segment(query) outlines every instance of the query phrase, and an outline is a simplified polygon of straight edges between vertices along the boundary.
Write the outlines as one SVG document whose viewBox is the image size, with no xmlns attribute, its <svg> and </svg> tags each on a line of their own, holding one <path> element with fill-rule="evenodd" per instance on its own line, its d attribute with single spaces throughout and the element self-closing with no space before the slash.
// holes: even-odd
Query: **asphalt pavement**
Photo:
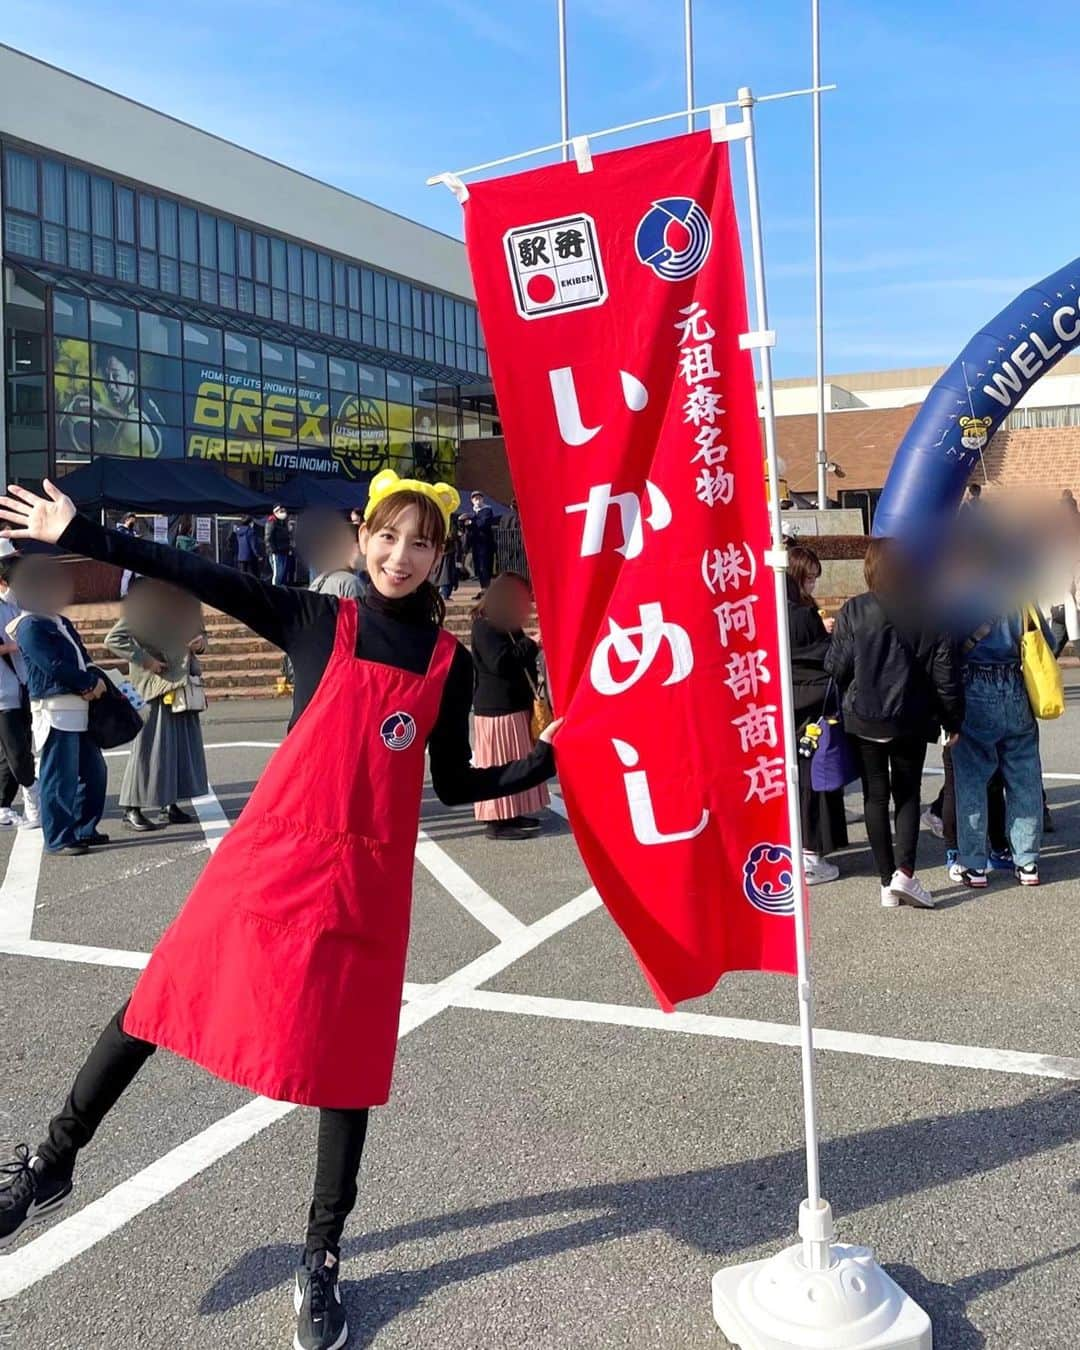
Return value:
<svg viewBox="0 0 1080 1350">
<path fill-rule="evenodd" d="M 345 1234 L 342 1285 L 355 1345 L 390 1350 L 726 1348 L 710 1314 L 710 1278 L 718 1267 L 768 1255 L 791 1241 L 805 1182 L 794 982 L 780 977 L 736 974 L 673 1020 L 658 1012 L 625 942 L 596 900 L 564 820 L 552 810 L 536 840 L 492 843 L 466 810 L 446 810 L 427 793 L 395 1096 L 373 1116 L 357 1209 Z M 842 880 L 812 892 L 823 1182 L 843 1239 L 863 1242 L 933 1317 L 937 1350 L 1072 1350 L 1080 1344 L 1080 924 L 1080 758 L 1076 707 L 1042 733 L 1047 782 L 1057 828 L 1045 843 L 1042 887 L 1023 891 L 1006 875 L 977 895 L 946 882 L 940 842 L 923 833 L 919 870 L 939 900 L 937 911 L 882 910 L 860 819 L 840 863 Z M 267 1350 L 292 1344 L 291 1274 L 302 1238 L 313 1164 L 315 1113 L 272 1107 L 162 1051 L 152 1058 L 81 1158 L 73 1205 L 0 1256 L 0 1347 L 22 1350 L 124 1350 L 138 1346 Z M 85 859 L 39 857 L 24 836 L 0 833 L 1 1139 L 35 1142 L 99 1030 L 127 995 L 147 952 L 178 910 L 218 834 L 212 803 L 201 808 L 204 822 L 137 838 L 121 830 L 113 794 L 106 823 L 115 844 Z M 219 703 L 205 717 L 211 784 L 226 818 L 234 820 L 285 726 L 284 703 Z M 119 788 L 123 756 L 111 757 L 110 790 Z M 1080 701 L 1080 673 L 1070 673 L 1070 696 Z"/>
</svg>

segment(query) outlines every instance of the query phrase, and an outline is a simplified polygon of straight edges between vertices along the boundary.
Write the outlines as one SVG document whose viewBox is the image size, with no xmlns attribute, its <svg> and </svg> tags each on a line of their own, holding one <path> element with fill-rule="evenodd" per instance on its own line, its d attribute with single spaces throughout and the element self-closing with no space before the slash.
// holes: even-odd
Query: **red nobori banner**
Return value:
<svg viewBox="0 0 1080 1350">
<path fill-rule="evenodd" d="M 792 866 L 786 815 L 784 751 L 773 574 L 764 561 L 770 540 L 752 360 L 738 345 L 747 328 L 743 274 L 727 149 L 706 132 L 597 156 L 586 174 L 573 162 L 474 185 L 465 204 L 467 244 L 519 506 L 557 711 L 568 719 L 559 739 L 560 775 L 577 843 L 596 886 L 665 1005 L 704 993 L 729 969 L 795 972 Z"/>
</svg>

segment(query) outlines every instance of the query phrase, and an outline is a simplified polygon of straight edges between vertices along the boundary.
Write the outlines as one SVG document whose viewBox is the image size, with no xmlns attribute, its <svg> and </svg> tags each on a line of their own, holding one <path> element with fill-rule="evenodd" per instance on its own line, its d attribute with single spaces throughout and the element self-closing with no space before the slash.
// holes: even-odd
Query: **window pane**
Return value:
<svg viewBox="0 0 1080 1350">
<path fill-rule="evenodd" d="M 224 339 L 225 365 L 230 369 L 258 374 L 260 369 L 260 345 L 258 339 L 226 331 Z"/>
<path fill-rule="evenodd" d="M 89 271 L 91 267 L 91 248 L 89 236 L 71 231 L 68 236 L 68 262 L 70 267 L 82 271 Z"/>
<path fill-rule="evenodd" d="M 255 235 L 255 267 L 254 272 L 255 280 L 265 285 L 269 285 L 270 279 L 270 246 L 268 238 L 262 235 Z"/>
<path fill-rule="evenodd" d="M 346 269 L 345 262 L 338 260 L 333 260 L 333 267 L 334 303 L 339 306 L 345 306 L 347 302 Z"/>
<path fill-rule="evenodd" d="M 387 324 L 387 344 L 390 350 L 394 352 L 401 352 L 400 330 L 398 324 Z"/>
<path fill-rule="evenodd" d="M 137 330 L 135 309 L 108 302 L 93 299 L 90 303 L 90 335 L 92 340 L 109 343 L 111 345 L 134 348 L 137 344 L 136 335 Z"/>
<path fill-rule="evenodd" d="M 163 422 L 172 425 L 179 425 L 183 419 L 183 398 L 180 392 L 172 392 L 155 389 L 150 390 L 145 387 L 141 391 L 139 403 L 144 416 L 154 423 Z"/>
<path fill-rule="evenodd" d="M 66 232 L 61 226 L 45 223 L 42 227 L 42 254 L 44 261 L 54 263 L 61 266 L 66 265 L 67 255 L 67 245 Z"/>
<path fill-rule="evenodd" d="M 59 291 L 53 291 L 53 329 L 55 334 L 86 339 L 88 334 L 89 312 L 88 301 L 83 297 Z"/>
<path fill-rule="evenodd" d="M 425 292 L 423 295 L 423 328 L 426 333 L 431 333 L 434 331 L 433 324 L 433 296 L 429 293 Z M 414 323 L 416 322 L 414 308 Z"/>
<path fill-rule="evenodd" d="M 335 336 L 342 338 L 347 338 L 348 334 L 347 317 L 347 311 L 341 307 L 335 307 L 333 311 L 333 328 Z"/>
<path fill-rule="evenodd" d="M 93 232 L 98 235 L 111 238 L 114 232 L 113 225 L 113 185 L 110 179 L 94 176 L 91 179 L 91 215 Z"/>
<path fill-rule="evenodd" d="M 359 269 L 350 265 L 347 269 L 348 297 L 348 307 L 359 312 L 360 306 L 360 284 Z"/>
<path fill-rule="evenodd" d="M 358 373 L 361 396 L 381 400 L 386 398 L 386 372 L 381 368 L 360 363 L 358 367 Z"/>
<path fill-rule="evenodd" d="M 318 259 L 318 288 L 320 301 L 327 303 L 332 302 L 332 271 L 331 260 L 326 254 L 319 254 Z"/>
<path fill-rule="evenodd" d="M 392 402 L 410 406 L 413 402 L 413 384 L 412 377 L 404 373 L 395 371 L 386 371 L 386 384 L 387 398 Z"/>
<path fill-rule="evenodd" d="M 183 351 L 185 359 L 220 364 L 222 360 L 222 330 L 204 325 L 185 322 L 183 326 Z"/>
<path fill-rule="evenodd" d="M 237 283 L 237 307 L 241 310 L 249 313 L 254 312 L 255 304 L 253 282 L 241 279 Z"/>
<path fill-rule="evenodd" d="M 312 299 L 308 300 L 303 300 L 303 326 L 309 329 L 316 330 L 318 327 L 318 305 L 316 300 Z"/>
<path fill-rule="evenodd" d="M 156 249 L 156 203 L 153 197 L 143 194 L 139 194 L 138 201 L 139 225 L 139 241 L 141 248 L 151 250 Z"/>
<path fill-rule="evenodd" d="M 312 352 L 299 348 L 296 353 L 296 375 L 298 383 L 323 387 L 328 384 L 328 366 L 327 357 L 319 353 Z"/>
<path fill-rule="evenodd" d="M 179 286 L 179 270 L 176 261 L 172 258 L 161 256 L 160 261 L 160 288 L 173 294 L 177 293 Z"/>
<path fill-rule="evenodd" d="M 237 308 L 236 279 L 232 275 L 219 274 L 219 302 L 221 306 L 233 309 Z"/>
<path fill-rule="evenodd" d="M 271 241 L 272 285 L 274 289 L 284 291 L 287 285 L 287 252 L 284 240 L 274 237 Z"/>
<path fill-rule="evenodd" d="M 198 238 L 196 213 L 192 208 L 183 206 L 179 208 L 180 226 L 180 257 L 183 262 L 194 263 L 198 261 Z"/>
<path fill-rule="evenodd" d="M 178 238 L 177 207 L 175 203 L 167 201 L 158 201 L 159 253 L 175 259 L 178 255 Z"/>
<path fill-rule="evenodd" d="M 274 320 L 281 322 L 288 322 L 288 298 L 284 291 L 273 290 L 272 293 L 272 316 Z"/>
<path fill-rule="evenodd" d="M 180 266 L 180 293 L 186 298 L 197 299 L 199 291 L 198 270 L 193 264 L 183 263 Z"/>
<path fill-rule="evenodd" d="M 290 381 L 295 380 L 295 349 L 290 346 L 265 340 L 261 343 L 264 380 L 272 379 Z"/>
<path fill-rule="evenodd" d="M 179 357 L 181 353 L 181 327 L 180 320 L 143 311 L 139 315 L 139 343 L 141 350 L 171 357 Z"/>
<path fill-rule="evenodd" d="M 41 480 L 49 474 L 48 455 L 44 450 L 39 453 L 19 454 L 10 461 L 9 476 L 13 482 L 36 489 Z"/>
<path fill-rule="evenodd" d="M 288 289 L 291 294 L 300 295 L 302 291 L 302 266 L 300 245 L 289 243 L 287 247 L 288 269 Z"/>
<path fill-rule="evenodd" d="M 9 212 L 5 215 L 4 246 L 6 251 L 35 258 L 40 257 L 40 225 L 38 221 L 29 217 L 21 217 Z"/>
<path fill-rule="evenodd" d="M 152 289 L 158 289 L 158 263 L 156 255 L 151 252 L 140 250 L 139 255 L 139 284 L 144 287 Z"/>
<path fill-rule="evenodd" d="M 388 277 L 385 282 L 386 288 L 386 316 L 389 322 L 396 324 L 399 322 L 399 290 L 397 280 Z M 377 309 L 376 316 L 379 317 Z"/>
<path fill-rule="evenodd" d="M 215 217 L 205 212 L 200 212 L 198 216 L 199 250 L 200 248 L 199 261 L 204 268 L 217 269 L 217 234 Z"/>
<path fill-rule="evenodd" d="M 120 242 L 135 244 L 135 200 L 134 193 L 128 188 L 117 186 L 116 191 L 116 237 Z M 105 232 L 98 229 L 99 234 Z"/>
<path fill-rule="evenodd" d="M 388 344 L 387 324 L 383 321 L 376 319 L 374 322 L 374 342 L 375 346 L 383 350 L 387 350 Z"/>
<path fill-rule="evenodd" d="M 216 272 L 205 269 L 199 269 L 199 298 L 205 303 L 216 305 L 218 301 L 218 295 L 217 276 Z"/>
<path fill-rule="evenodd" d="M 295 327 L 304 327 L 303 302 L 299 295 L 290 294 L 288 297 L 288 322 Z"/>
<path fill-rule="evenodd" d="M 10 374 L 29 374 L 45 372 L 45 343 L 43 334 L 29 331 L 7 329 L 7 369 Z"/>
<path fill-rule="evenodd" d="M 460 301 L 455 301 L 455 334 L 457 343 L 464 343 L 466 340 L 466 320 L 465 322 L 466 308 L 464 302 Z"/>
<path fill-rule="evenodd" d="M 235 273 L 235 228 L 232 222 L 219 219 L 217 223 L 218 262 L 219 271 L 230 275 Z"/>
<path fill-rule="evenodd" d="M 423 355 L 426 360 L 433 361 L 436 359 L 435 350 L 435 345 L 436 339 L 430 334 L 425 334 L 423 340 Z"/>
<path fill-rule="evenodd" d="M 476 310 L 471 306 L 466 307 L 466 340 L 469 345 L 475 347 L 477 344 L 477 321 Z"/>
<path fill-rule="evenodd" d="M 413 355 L 413 345 L 412 330 L 408 328 L 399 328 L 400 340 L 400 349 L 403 354 L 408 355 Z"/>
<path fill-rule="evenodd" d="M 255 313 L 261 317 L 272 317 L 272 310 L 270 292 L 266 286 L 256 285 L 255 290 Z"/>
<path fill-rule="evenodd" d="M 92 251 L 93 271 L 100 275 L 111 277 L 115 275 L 114 248 L 112 241 L 95 237 L 92 242 Z"/>
<path fill-rule="evenodd" d="M 364 314 L 362 321 L 362 339 L 364 343 L 370 346 L 374 345 L 375 341 L 375 320 Z"/>
<path fill-rule="evenodd" d="M 71 228 L 89 232 L 90 228 L 90 210 L 89 177 L 84 171 L 68 167 L 67 172 L 67 193 L 68 223 Z"/>
<path fill-rule="evenodd" d="M 330 335 L 333 331 L 333 322 L 332 309 L 329 304 L 320 304 L 318 307 L 318 326 L 320 331 Z"/>
<path fill-rule="evenodd" d="M 5 174 L 4 197 L 6 207 L 36 214 L 38 211 L 37 161 L 32 157 L 13 150 L 6 150 L 4 154 Z"/>
<path fill-rule="evenodd" d="M 317 262 L 315 250 L 305 248 L 302 252 L 302 270 L 303 292 L 306 297 L 317 298 Z"/>
<path fill-rule="evenodd" d="M 348 316 L 348 335 L 350 340 L 358 342 L 362 341 L 362 320 L 360 314 L 351 311 Z"/>
<path fill-rule="evenodd" d="M 356 362 L 331 357 L 328 362 L 329 384 L 332 389 L 354 392 L 358 392 L 358 375 Z"/>
<path fill-rule="evenodd" d="M 45 220 L 61 225 L 65 224 L 66 217 L 65 206 L 65 185 L 64 166 L 54 161 L 44 160 L 42 164 L 42 215 Z"/>
<path fill-rule="evenodd" d="M 374 313 L 374 276 L 368 269 L 362 269 L 361 273 L 362 295 L 362 313 L 369 315 Z"/>
<path fill-rule="evenodd" d="M 133 246 L 125 245 L 118 245 L 116 251 L 116 276 L 120 280 L 132 283 L 137 282 L 137 271 L 136 252 Z"/>
<path fill-rule="evenodd" d="M 152 353 L 144 352 L 140 357 L 140 377 L 142 386 L 179 393 L 183 391 L 183 364 L 178 360 Z"/>
<path fill-rule="evenodd" d="M 374 315 L 377 320 L 386 318 L 386 278 L 381 274 L 375 274 L 373 278 L 374 292 Z M 386 345 L 384 340 L 380 345 Z"/>
<path fill-rule="evenodd" d="M 239 277 L 252 279 L 252 236 L 250 231 L 241 228 L 237 230 L 237 268 Z"/>
</svg>

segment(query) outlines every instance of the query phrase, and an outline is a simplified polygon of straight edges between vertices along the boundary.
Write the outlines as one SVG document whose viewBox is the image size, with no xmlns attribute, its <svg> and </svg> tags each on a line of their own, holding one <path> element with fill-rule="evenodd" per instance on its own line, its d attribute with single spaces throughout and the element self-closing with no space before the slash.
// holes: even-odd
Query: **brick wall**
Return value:
<svg viewBox="0 0 1080 1350">
<path fill-rule="evenodd" d="M 1057 497 L 1063 488 L 1071 488 L 1075 495 L 1080 495 L 1080 427 L 1026 428 L 999 432 L 991 442 L 984 456 L 986 471 L 992 486 L 1004 488 L 1018 487 L 1047 490 Z M 972 477 L 974 481 L 983 482 L 981 470 L 977 468 Z"/>
</svg>

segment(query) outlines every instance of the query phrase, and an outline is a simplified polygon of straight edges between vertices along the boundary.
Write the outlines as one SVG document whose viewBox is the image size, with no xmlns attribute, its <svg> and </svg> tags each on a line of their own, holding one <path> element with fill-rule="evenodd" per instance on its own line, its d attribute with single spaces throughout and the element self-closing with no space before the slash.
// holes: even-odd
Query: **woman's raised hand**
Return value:
<svg viewBox="0 0 1080 1350">
<path fill-rule="evenodd" d="M 74 503 L 49 480 L 45 479 L 43 483 L 44 496 L 40 496 L 21 486 L 9 484 L 7 496 L 0 496 L 0 520 L 7 522 L 7 528 L 0 530 L 0 536 L 13 539 L 27 538 L 49 543 L 56 543 L 77 514 Z"/>
<path fill-rule="evenodd" d="M 544 743 L 552 744 L 558 732 L 562 728 L 565 718 L 559 718 L 551 722 L 539 736 L 539 740 Z"/>
</svg>

